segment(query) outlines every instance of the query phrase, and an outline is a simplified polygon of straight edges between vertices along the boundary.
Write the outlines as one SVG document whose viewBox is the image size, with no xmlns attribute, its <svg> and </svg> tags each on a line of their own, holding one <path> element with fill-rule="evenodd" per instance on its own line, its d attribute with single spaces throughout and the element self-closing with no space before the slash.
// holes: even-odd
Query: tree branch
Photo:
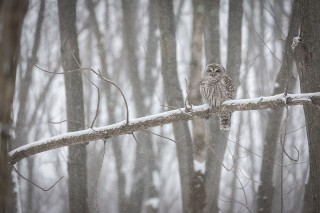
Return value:
<svg viewBox="0 0 320 213">
<path fill-rule="evenodd" d="M 68 133 L 41 140 L 25 145 L 13 150 L 9 154 L 9 164 L 13 165 L 24 158 L 43 152 L 67 146 L 85 143 L 96 140 L 105 139 L 119 135 L 131 134 L 134 132 L 144 130 L 151 127 L 161 126 L 165 124 L 181 121 L 186 121 L 197 118 L 205 118 L 208 114 L 208 105 L 201 105 L 199 106 L 194 106 L 188 109 L 182 108 L 135 119 L 130 120 L 130 122 L 124 121 L 114 124 L 102 127 L 73 132 Z M 272 109 L 295 105 L 311 104 L 320 105 L 320 92 L 315 93 L 293 94 L 280 94 L 273 96 L 250 99 L 229 100 L 224 102 L 221 107 L 216 107 L 209 110 L 210 114 L 230 111 L 228 112 L 251 110 L 255 110 Z"/>
</svg>

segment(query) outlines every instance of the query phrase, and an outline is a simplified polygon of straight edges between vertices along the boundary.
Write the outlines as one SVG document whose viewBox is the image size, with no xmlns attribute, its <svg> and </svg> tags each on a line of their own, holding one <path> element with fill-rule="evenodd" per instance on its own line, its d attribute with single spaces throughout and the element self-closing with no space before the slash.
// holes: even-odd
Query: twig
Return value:
<svg viewBox="0 0 320 213">
<path fill-rule="evenodd" d="M 64 72 L 58 73 L 60 72 L 52 72 L 44 69 L 40 67 L 36 64 L 34 62 L 34 66 L 41 70 L 41 71 L 52 74 L 64 74 Z"/>
<path fill-rule="evenodd" d="M 38 185 L 32 181 L 23 176 L 14 166 L 12 166 L 16 173 L 22 178 L 34 186 L 42 190 L 43 191 L 48 191 L 52 189 L 64 176 L 60 177 L 52 186 L 46 189 Z"/>
<path fill-rule="evenodd" d="M 189 98 L 190 92 L 202 81 L 200 80 L 193 86 L 192 87 L 187 93 L 185 104 L 186 109 L 187 107 L 187 106 L 190 102 L 189 103 Z"/>
<path fill-rule="evenodd" d="M 233 163 L 230 169 L 225 166 L 227 165 L 224 165 L 223 161 L 224 160 L 219 158 L 211 145 L 211 144 L 208 143 L 208 145 L 213 154 L 221 163 L 221 164 L 227 171 L 231 171 L 233 168 L 234 164 Z"/>
<path fill-rule="evenodd" d="M 158 136 L 171 141 L 175 143 L 176 143 L 176 141 L 172 139 L 159 134 L 146 130 L 140 130 L 146 132 L 147 132 L 154 135 Z"/>
<path fill-rule="evenodd" d="M 129 111 L 127 101 L 124 95 L 124 94 L 119 86 L 114 82 L 102 76 L 102 75 L 99 69 L 97 73 L 95 70 L 94 70 L 90 68 L 78 68 L 80 69 L 76 69 L 67 71 L 68 72 L 72 72 L 88 70 L 92 72 L 100 78 L 105 81 L 109 83 L 110 83 L 116 87 L 121 94 L 124 100 L 126 108 L 127 114 L 127 119 L 126 117 L 127 123 L 128 125 L 129 121 Z M 61 73 L 56 73 L 48 71 L 42 68 L 35 64 L 34 64 L 37 68 L 45 72 L 52 74 L 64 74 L 63 72 Z"/>
<path fill-rule="evenodd" d="M 100 94 L 100 90 L 98 86 L 85 74 L 84 75 L 91 84 L 97 89 L 98 97 L 95 116 L 94 115 L 94 119 L 93 119 L 90 127 L 92 128 L 96 120 L 99 113 L 100 101 L 101 97 Z"/>
<path fill-rule="evenodd" d="M 286 117 L 283 123 L 283 124 L 282 128 L 284 133 L 282 135 L 280 141 L 282 148 L 284 154 L 291 160 L 298 163 L 300 154 L 298 149 L 294 146 L 295 150 L 297 151 L 298 155 L 296 159 L 292 158 L 287 152 L 285 148 L 285 139 L 284 135 L 286 135 L 286 124 L 288 120 L 289 116 L 289 111 L 287 106 L 286 109 Z"/>
<path fill-rule="evenodd" d="M 131 134 L 133 137 L 136 143 L 137 145 L 138 143 L 138 141 L 134 134 L 135 133 L 131 133 Z"/>
</svg>

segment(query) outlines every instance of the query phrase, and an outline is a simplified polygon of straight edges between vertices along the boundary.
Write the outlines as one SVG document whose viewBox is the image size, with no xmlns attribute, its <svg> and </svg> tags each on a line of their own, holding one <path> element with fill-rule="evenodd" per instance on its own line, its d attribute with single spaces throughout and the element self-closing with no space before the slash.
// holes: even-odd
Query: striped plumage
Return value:
<svg viewBox="0 0 320 213">
<path fill-rule="evenodd" d="M 211 107 L 220 106 L 223 101 L 227 100 L 232 99 L 235 91 L 233 83 L 231 79 L 227 74 L 223 66 L 219 64 L 209 64 L 205 69 L 202 75 L 200 86 L 200 91 L 202 96 L 203 102 L 208 104 L 210 108 Z M 220 119 L 220 129 L 225 130 L 229 130 L 231 123 L 231 113 L 220 113 L 218 115 Z"/>
</svg>

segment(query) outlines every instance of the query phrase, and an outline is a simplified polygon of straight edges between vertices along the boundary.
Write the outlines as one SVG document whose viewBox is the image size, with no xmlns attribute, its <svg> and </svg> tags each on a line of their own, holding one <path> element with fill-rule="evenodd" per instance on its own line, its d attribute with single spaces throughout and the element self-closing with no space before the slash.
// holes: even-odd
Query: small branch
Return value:
<svg viewBox="0 0 320 213">
<path fill-rule="evenodd" d="M 61 179 L 62 181 L 63 176 L 58 179 L 52 186 L 46 189 L 38 185 L 25 177 L 13 166 L 12 166 L 15 171 L 20 177 L 28 182 L 34 186 L 42 190 L 43 191 L 48 191 L 52 189 Z"/>
<path fill-rule="evenodd" d="M 49 138 L 40 140 L 20 147 L 14 150 L 9 153 L 9 164 L 12 165 L 25 158 L 46 151 L 77 144 L 81 144 L 101 139 L 105 139 L 116 136 L 130 134 L 153 127 L 160 126 L 180 121 L 186 121 L 197 118 L 204 118 L 210 113 L 215 113 L 240 111 L 251 110 L 274 109 L 288 106 L 308 104 L 313 104 L 312 100 L 316 98 L 320 98 L 320 92 L 315 93 L 295 94 L 286 94 L 288 95 L 281 94 L 273 96 L 250 99 L 230 100 L 226 101 L 219 107 L 215 107 L 209 110 L 208 110 L 207 105 L 193 106 L 192 111 L 186 112 L 184 107 L 179 109 L 148 116 L 130 120 L 123 121 L 112 125 L 63 134 Z"/>
</svg>

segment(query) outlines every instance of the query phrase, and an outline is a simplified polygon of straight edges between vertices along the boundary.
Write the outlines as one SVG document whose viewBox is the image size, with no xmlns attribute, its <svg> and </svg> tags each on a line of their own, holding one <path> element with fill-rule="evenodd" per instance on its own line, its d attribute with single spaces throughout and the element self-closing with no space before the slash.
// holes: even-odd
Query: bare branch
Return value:
<svg viewBox="0 0 320 213">
<path fill-rule="evenodd" d="M 208 110 L 207 105 L 193 106 L 192 111 L 187 113 L 184 108 L 165 112 L 153 115 L 130 120 L 130 122 L 124 121 L 114 124 L 108 126 L 67 133 L 49 138 L 40 140 L 20 147 L 14 150 L 9 153 L 9 164 L 12 165 L 24 158 L 46 151 L 77 144 L 81 144 L 101 139 L 105 139 L 120 135 L 132 134 L 134 132 L 144 130 L 153 127 L 160 126 L 180 121 L 185 121 L 197 118 L 205 118 L 208 113 L 215 113 L 239 111 L 251 110 L 274 109 L 288 106 L 308 104 L 313 104 L 312 99 L 320 97 L 320 92 L 315 93 L 295 94 L 286 94 L 288 95 L 281 94 L 273 96 L 250 99 L 243 99 L 226 101 L 219 107 L 215 107 Z"/>
<path fill-rule="evenodd" d="M 53 185 L 46 189 L 38 185 L 32 181 L 23 176 L 14 166 L 12 166 L 15 171 L 20 177 L 28 182 L 34 186 L 42 190 L 43 191 L 48 191 L 52 189 L 61 179 L 62 181 L 63 176 L 58 179 Z"/>
</svg>

